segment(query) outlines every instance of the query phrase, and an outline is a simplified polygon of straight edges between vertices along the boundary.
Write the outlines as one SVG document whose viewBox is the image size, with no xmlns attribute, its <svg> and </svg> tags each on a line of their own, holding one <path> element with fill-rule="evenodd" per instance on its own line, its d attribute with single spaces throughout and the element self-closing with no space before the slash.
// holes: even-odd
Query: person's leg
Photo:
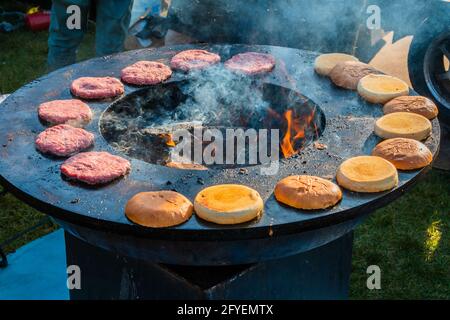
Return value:
<svg viewBox="0 0 450 320">
<path fill-rule="evenodd" d="M 99 56 L 107 55 L 123 51 L 123 47 L 125 38 L 126 37 L 130 21 L 132 5 L 133 5 L 133 0 L 97 0 L 96 29 L 96 54 Z"/>
<path fill-rule="evenodd" d="M 48 47 L 48 67 L 50 71 L 73 63 L 76 61 L 76 52 L 78 47 L 82 40 L 87 28 L 87 23 L 90 0 L 53 0 L 52 4 L 51 21 L 49 30 Z M 81 29 L 68 29 L 67 24 L 67 19 L 70 17 L 72 13 L 67 13 L 67 8 L 71 5 L 76 5 L 80 8 L 81 18 L 80 16 L 81 25 Z"/>
</svg>

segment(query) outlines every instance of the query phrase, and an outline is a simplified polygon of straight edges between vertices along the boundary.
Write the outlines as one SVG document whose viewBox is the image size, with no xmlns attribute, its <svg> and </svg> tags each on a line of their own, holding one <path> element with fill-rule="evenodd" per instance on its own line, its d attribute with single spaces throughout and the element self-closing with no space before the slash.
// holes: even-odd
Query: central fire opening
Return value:
<svg viewBox="0 0 450 320">
<path fill-rule="evenodd" d="M 264 163 L 259 153 L 262 147 L 269 157 L 272 152 L 277 152 L 279 158 L 288 158 L 296 155 L 308 144 L 320 136 L 325 126 L 325 118 L 321 109 L 312 101 L 298 92 L 287 88 L 249 78 L 234 76 L 230 79 L 227 75 L 227 79 L 218 77 L 199 78 L 161 84 L 140 89 L 111 104 L 100 117 L 100 127 L 101 133 L 111 146 L 118 151 L 131 157 L 151 163 L 186 168 L 206 169 L 206 167 L 242 167 Z M 224 160 L 220 163 L 209 163 L 203 158 L 198 157 L 199 147 L 201 152 Z M 180 153 L 178 148 L 183 141 L 188 142 L 189 152 Z M 272 134 L 272 129 L 278 129 L 278 136 Z M 184 134 L 180 139 L 179 133 L 181 129 Z M 266 135 L 260 133 L 266 130 Z M 239 142 L 239 137 L 244 138 Z"/>
</svg>

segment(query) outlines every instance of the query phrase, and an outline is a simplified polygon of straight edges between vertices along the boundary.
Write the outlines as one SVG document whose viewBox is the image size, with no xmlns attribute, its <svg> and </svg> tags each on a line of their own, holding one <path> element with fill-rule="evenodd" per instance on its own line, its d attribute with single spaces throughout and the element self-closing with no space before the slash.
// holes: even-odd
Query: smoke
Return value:
<svg viewBox="0 0 450 320">
<path fill-rule="evenodd" d="M 405 10 L 407 1 L 363 0 L 324 0 L 320 1 L 294 0 L 262 1 L 254 0 L 245 1 L 237 0 L 219 1 L 213 0 L 197 1 L 173 0 L 170 11 L 179 30 L 205 42 L 240 43 L 283 46 L 321 52 L 345 52 L 354 54 L 358 39 L 369 34 L 366 24 L 368 16 L 366 10 L 369 5 L 379 5 L 381 9 L 381 26 L 386 32 L 395 28 L 407 30 L 417 21 Z M 115 147 L 132 156 L 151 162 L 160 161 L 171 152 L 167 149 L 168 133 L 181 129 L 192 129 L 199 126 L 222 129 L 233 128 L 268 128 L 263 119 L 273 111 L 271 105 L 264 97 L 264 92 L 255 78 L 240 75 L 227 70 L 222 63 L 209 68 L 189 73 L 189 79 L 172 87 L 168 84 L 160 93 L 155 87 L 142 90 L 103 116 L 102 132 L 107 139 L 112 140 Z M 235 54 L 230 46 L 221 46 L 221 58 L 228 58 Z M 276 68 L 286 68 L 283 52 L 278 52 L 277 56 L 280 60 Z M 358 102 L 354 101 L 354 115 L 359 113 Z M 293 82 L 300 74 L 286 74 Z M 308 84 L 301 91 L 308 92 Z M 425 8 L 423 2 L 420 8 Z"/>
<path fill-rule="evenodd" d="M 265 75 L 249 76 L 235 73 L 225 68 L 223 64 L 218 64 L 205 69 L 189 72 L 189 79 L 152 86 L 136 91 L 111 105 L 101 117 L 100 124 L 102 135 L 116 149 L 132 157 L 152 163 L 165 164 L 171 161 L 174 148 L 181 142 L 189 142 L 189 146 L 193 146 L 194 154 L 201 154 L 201 148 L 211 153 L 211 158 L 218 159 L 219 150 L 226 149 L 226 155 L 235 159 L 227 159 L 223 162 L 214 161 L 218 164 L 237 165 L 262 163 L 263 160 L 278 158 L 280 138 L 286 130 L 292 131 L 292 146 L 296 151 L 319 134 L 315 121 L 321 117 L 317 113 L 316 106 L 303 96 L 289 89 L 266 83 L 263 79 Z M 175 139 L 177 131 L 183 131 L 182 141 Z M 261 139 L 261 129 L 268 129 L 269 133 Z M 203 132 L 203 138 L 194 132 L 200 128 Z M 209 133 L 215 132 L 209 141 L 205 136 Z M 288 120 L 283 114 L 290 109 Z M 217 139 L 222 142 L 211 146 Z M 258 152 L 252 153 L 257 145 Z M 261 155 L 262 150 L 270 151 Z M 287 124 L 292 122 L 292 128 Z M 236 134 L 229 134 L 230 130 Z M 200 148 L 196 148 L 199 142 Z"/>
<path fill-rule="evenodd" d="M 208 0 L 195 2 L 183 0 L 173 0 L 171 6 L 170 15 L 174 17 L 176 30 L 189 33 L 189 35 L 202 41 L 221 43 L 240 43 L 270 45 L 275 45 L 324 52 L 352 52 L 355 37 L 360 24 L 366 1 L 362 0 L 345 1 L 341 0 L 325 0 L 317 1 L 303 0 L 251 1 L 232 0 L 224 1 Z"/>
<path fill-rule="evenodd" d="M 170 7 L 169 16 L 173 17 L 174 24 L 173 28 L 178 31 L 189 35 L 201 41 L 212 43 L 237 43 L 284 46 L 319 52 L 339 52 L 355 54 L 365 61 L 369 61 L 379 48 L 380 43 L 373 47 L 370 44 L 371 31 L 367 27 L 367 21 L 372 13 L 366 11 L 371 4 L 380 7 L 381 28 L 386 32 L 395 31 L 395 39 L 413 34 L 420 23 L 428 16 L 432 15 L 436 16 L 440 12 L 428 12 L 435 0 L 336 0 L 276 0 L 270 1 L 250 0 L 246 1 L 236 0 L 219 1 L 215 0 L 192 1 L 188 0 L 173 0 Z"/>
<path fill-rule="evenodd" d="M 263 119 L 267 114 L 269 104 L 264 98 L 261 83 L 253 78 L 234 73 L 226 69 L 223 65 L 219 64 L 206 69 L 190 72 L 188 80 L 154 86 L 139 90 L 112 105 L 102 116 L 100 122 L 101 131 L 103 135 L 115 149 L 136 158 L 153 163 L 165 163 L 170 160 L 173 144 L 172 137 L 175 131 L 182 130 L 194 131 L 198 127 L 218 129 L 222 131 L 232 128 L 261 128 Z"/>
<path fill-rule="evenodd" d="M 187 97 L 186 101 L 177 107 L 175 112 L 171 113 L 173 122 L 184 121 L 195 121 L 202 122 L 205 126 L 224 127 L 253 127 L 261 121 L 267 110 L 268 102 L 264 100 L 261 88 L 258 88 L 255 81 L 250 77 L 239 75 L 228 70 L 221 65 L 217 65 L 203 70 L 191 72 L 190 76 L 191 80 L 185 85 L 181 86 L 181 90 Z"/>
</svg>

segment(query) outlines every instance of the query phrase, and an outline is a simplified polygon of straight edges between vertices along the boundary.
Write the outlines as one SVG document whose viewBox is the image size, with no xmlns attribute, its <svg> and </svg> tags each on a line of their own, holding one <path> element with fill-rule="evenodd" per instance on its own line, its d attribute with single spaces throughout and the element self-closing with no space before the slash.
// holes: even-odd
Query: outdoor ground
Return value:
<svg viewBox="0 0 450 320">
<path fill-rule="evenodd" d="M 371 215 L 369 219 L 356 230 L 350 295 L 352 299 L 380 298 L 385 299 L 450 299 L 450 172 L 433 170 L 409 192 L 398 200 Z M 0 34 L 0 93 L 10 93 L 46 72 L 47 32 L 34 33 L 25 31 L 18 31 L 11 34 Z M 0 196 L 0 244 L 15 234 L 35 224 L 45 216 L 24 204 L 10 194 Z M 24 244 L 57 228 L 54 224 L 49 223 L 7 246 L 6 250 L 10 252 Z M 378 265 L 381 269 L 381 290 L 368 290 L 366 286 L 366 270 L 369 265 Z M 93 56 L 93 35 L 91 31 L 85 39 L 79 53 L 79 58 L 84 59 Z"/>
</svg>

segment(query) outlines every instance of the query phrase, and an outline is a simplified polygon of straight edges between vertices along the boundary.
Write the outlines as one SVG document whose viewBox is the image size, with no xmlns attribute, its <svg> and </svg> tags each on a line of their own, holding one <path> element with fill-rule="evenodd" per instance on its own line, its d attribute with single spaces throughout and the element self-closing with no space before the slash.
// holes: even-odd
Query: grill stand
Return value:
<svg viewBox="0 0 450 320">
<path fill-rule="evenodd" d="M 335 208 L 313 213 L 299 212 L 278 203 L 273 195 L 273 188 L 280 178 L 301 172 L 322 176 L 333 176 L 342 160 L 357 155 L 368 154 L 379 140 L 371 131 L 375 119 L 382 115 L 382 110 L 364 102 L 353 91 L 339 90 L 327 79 L 317 76 L 312 69 L 318 53 L 281 47 L 234 45 L 204 45 L 168 46 L 158 49 L 131 51 L 107 57 L 101 57 L 63 68 L 44 76 L 21 88 L 2 103 L 0 134 L 0 183 L 20 199 L 49 215 L 68 232 L 79 240 L 67 235 L 68 263 L 81 266 L 82 291 L 72 291 L 72 298 L 159 298 L 163 297 L 196 298 L 343 298 L 347 296 L 351 257 L 351 235 L 347 236 L 366 215 L 400 197 L 428 171 L 431 166 L 412 172 L 399 172 L 399 187 L 384 193 L 364 194 L 345 191 L 343 199 Z M 224 60 L 237 53 L 249 51 L 270 52 L 281 62 L 264 81 L 287 88 L 295 87 L 320 107 L 326 117 L 327 126 L 319 140 L 330 147 L 319 153 L 311 144 L 305 147 L 301 156 L 282 161 L 277 175 L 261 176 L 257 166 L 249 167 L 249 175 L 241 175 L 238 169 L 186 172 L 131 159 L 133 171 L 125 178 L 95 190 L 61 180 L 59 160 L 43 157 L 36 152 L 34 144 L 36 133 L 45 129 L 35 114 L 37 104 L 54 99 L 66 99 L 71 97 L 68 89 L 73 79 L 82 76 L 105 76 L 105 70 L 112 76 L 119 76 L 122 68 L 139 60 L 155 60 L 167 63 L 176 52 L 195 48 L 218 52 Z M 210 225 L 194 217 L 184 224 L 175 228 L 148 229 L 131 223 L 123 215 L 126 200 L 141 191 L 174 189 L 191 199 L 203 188 L 220 183 L 240 183 L 256 189 L 266 201 L 263 218 L 248 225 L 228 227 Z M 99 117 L 109 105 L 110 101 L 89 102 L 95 116 L 86 129 L 96 134 L 95 149 L 114 152 L 99 131 Z M 432 134 L 425 142 L 435 157 L 439 148 L 440 130 L 438 119 L 433 119 Z M 175 73 L 169 83 L 185 80 L 186 74 Z M 126 86 L 126 94 L 130 95 L 139 89 Z M 224 267 L 197 267 L 193 265 L 219 265 Z"/>
<path fill-rule="evenodd" d="M 348 297 L 353 238 L 353 231 L 321 247 L 285 258 L 252 264 L 233 266 L 206 267 L 157 264 L 115 254 L 87 243 L 65 232 L 67 265 L 79 265 L 81 272 L 81 290 L 70 290 L 71 300 L 92 299 L 344 299 Z"/>
<path fill-rule="evenodd" d="M 446 124 L 442 122 L 440 122 L 441 134 L 441 143 L 439 147 L 439 152 L 433 163 L 433 167 L 441 170 L 450 171 L 450 124 Z"/>
</svg>

